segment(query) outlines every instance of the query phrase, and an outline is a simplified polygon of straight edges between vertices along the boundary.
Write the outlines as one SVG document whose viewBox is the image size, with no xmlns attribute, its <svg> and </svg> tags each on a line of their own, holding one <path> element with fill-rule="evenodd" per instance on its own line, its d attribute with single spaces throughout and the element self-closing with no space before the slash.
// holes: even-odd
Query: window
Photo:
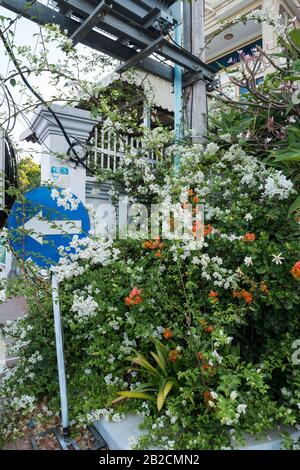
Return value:
<svg viewBox="0 0 300 470">
<path fill-rule="evenodd" d="M 220 58 L 214 61 L 209 63 L 209 65 L 213 67 L 215 70 L 217 72 L 232 65 L 231 61 L 235 62 L 239 62 L 239 55 L 237 51 L 237 50 L 231 52 Z M 242 49 L 246 55 L 247 54 L 252 55 L 252 49 L 253 49 L 258 46 L 262 48 L 262 39 L 259 39 L 254 42 L 247 45 L 238 49 Z"/>
<path fill-rule="evenodd" d="M 244 87 L 240 87 L 239 90 L 239 95 L 241 96 L 247 93 L 248 93 L 248 89 Z M 264 79 L 264 77 L 262 76 L 257 78 L 256 79 L 256 85 L 258 85 L 262 83 L 263 83 Z"/>
</svg>

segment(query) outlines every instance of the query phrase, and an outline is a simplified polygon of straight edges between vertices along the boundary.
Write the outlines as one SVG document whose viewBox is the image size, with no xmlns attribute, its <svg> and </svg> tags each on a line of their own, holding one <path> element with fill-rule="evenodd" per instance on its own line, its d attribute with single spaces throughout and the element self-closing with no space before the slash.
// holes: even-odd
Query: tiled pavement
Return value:
<svg viewBox="0 0 300 470">
<path fill-rule="evenodd" d="M 15 320 L 26 315 L 26 301 L 24 297 L 15 297 L 1 304 L 0 305 L 0 324 L 3 324 L 9 321 Z M 25 438 L 18 441 L 8 443 L 3 446 L 2 450 L 30 450 L 31 448 L 29 440 Z M 9 358 L 6 362 L 9 363 Z"/>
<path fill-rule="evenodd" d="M 6 322 L 6 321 L 15 320 L 25 315 L 26 313 L 26 301 L 24 297 L 15 297 L 1 304 L 0 305 L 0 325 L 2 322 L 2 324 Z"/>
</svg>

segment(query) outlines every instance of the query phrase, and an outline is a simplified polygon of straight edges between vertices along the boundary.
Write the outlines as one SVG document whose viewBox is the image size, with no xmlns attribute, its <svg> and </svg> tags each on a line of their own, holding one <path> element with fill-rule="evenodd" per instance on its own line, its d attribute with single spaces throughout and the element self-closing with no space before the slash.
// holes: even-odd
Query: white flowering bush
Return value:
<svg viewBox="0 0 300 470">
<path fill-rule="evenodd" d="M 92 234 L 85 239 L 74 238 L 69 249 L 61 250 L 61 260 L 55 270 L 59 276 L 71 418 L 81 426 L 101 417 L 119 422 L 129 410 L 143 416 L 146 435 L 131 445 L 146 446 L 157 444 L 167 449 L 212 449 L 229 448 L 242 440 L 243 432 L 249 432 L 258 436 L 279 424 L 296 426 L 299 420 L 299 384 L 296 378 L 299 370 L 292 360 L 292 343 L 300 337 L 299 312 L 300 299 L 299 224 L 294 216 L 288 216 L 288 208 L 294 196 L 294 184 L 279 170 L 268 168 L 260 159 L 250 155 L 236 143 L 225 147 L 213 141 L 206 146 L 172 146 L 166 149 L 166 159 L 158 162 L 157 169 L 140 154 L 128 155 L 123 171 L 123 182 L 129 198 L 141 199 L 148 204 L 172 202 L 204 204 L 205 212 L 204 242 L 196 249 L 192 240 L 103 240 Z M 7 411 L 3 432 L 6 437 L 15 429 L 15 420 L 34 416 L 34 406 L 43 403 L 46 407 L 41 419 L 48 420 L 57 415 L 59 408 L 51 294 L 46 280 L 38 291 L 36 285 L 26 284 L 30 312 L 28 317 L 5 327 L 5 333 L 18 339 L 11 348 L 20 358 L 14 367 L 6 371 L 2 393 Z M 149 378 L 146 372 L 127 358 L 140 354 L 158 370 L 160 386 L 167 386 L 164 375 L 150 353 L 155 342 L 164 350 L 169 376 L 173 383 L 157 411 L 157 392 L 144 391 Z M 174 175 L 172 160 L 180 155 L 181 162 L 180 170 Z M 115 178 L 122 183 L 122 171 Z M 144 396 L 140 400 L 125 396 Z"/>
<path fill-rule="evenodd" d="M 135 201 L 167 207 L 172 203 L 192 206 L 196 216 L 198 203 L 204 206 L 204 238 L 201 244 L 192 239 L 172 240 L 106 240 L 91 232 L 84 240 L 74 237 L 69 247 L 60 250 L 61 257 L 57 266 L 52 268 L 59 278 L 71 423 L 81 426 L 100 418 L 121 422 L 129 411 L 144 416 L 143 428 L 148 432 L 137 442 L 130 436 L 129 445 L 145 448 L 156 444 L 165 449 L 230 449 L 242 441 L 245 432 L 260 436 L 279 425 L 299 426 L 300 393 L 299 364 L 293 360 L 295 342 L 300 338 L 299 308 L 300 304 L 300 278 L 299 219 L 289 210 L 298 189 L 298 180 L 281 167 L 268 165 L 265 160 L 268 150 L 283 137 L 281 122 L 297 116 L 298 108 L 275 110 L 271 107 L 249 119 L 250 109 L 232 112 L 212 104 L 207 145 L 173 144 L 174 134 L 160 127 L 150 131 L 137 126 L 136 116 L 118 112 L 119 89 L 101 99 L 102 89 L 96 79 L 78 85 L 74 75 L 65 74 L 59 62 L 54 68 L 54 76 L 62 77 L 70 95 L 81 93 L 85 105 L 89 104 L 95 116 L 103 114 L 106 124 L 123 133 L 141 135 L 141 149 L 125 149 L 125 156 L 119 169 L 114 175 L 105 171 L 98 175 L 99 179 L 113 179 L 111 194 L 116 199 L 120 184 L 131 202 Z M 3 334 L 14 339 L 10 352 L 19 358 L 14 366 L 5 370 L 0 392 L 3 399 L 2 438 L 7 440 L 25 420 L 34 419 L 56 422 L 59 411 L 59 399 L 50 282 L 28 263 L 22 279 L 10 287 L 8 294 L 18 292 L 26 295 L 29 309 L 28 317 L 2 327 Z M 245 20 L 270 21 L 284 41 L 288 38 L 272 15 L 258 10 Z M 54 191 L 52 195 L 62 207 L 76 209 L 77 202 L 67 190 L 61 194 Z M 266 89 L 273 102 L 283 103 L 280 95 L 272 89 L 277 77 L 266 82 Z M 66 38 L 61 46 L 70 53 L 69 64 L 79 61 Z M 36 59 L 32 74 L 47 66 L 45 56 Z M 56 28 L 49 26 L 48 33 L 53 40 L 60 38 Z M 164 221 L 172 230 L 174 217 Z M 26 64 L 32 56 L 27 49 L 24 60 Z M 174 172 L 174 160 L 181 162 L 180 168 Z M 148 158 L 155 154 L 157 163 Z M 92 58 L 87 64 L 92 68 Z"/>
</svg>

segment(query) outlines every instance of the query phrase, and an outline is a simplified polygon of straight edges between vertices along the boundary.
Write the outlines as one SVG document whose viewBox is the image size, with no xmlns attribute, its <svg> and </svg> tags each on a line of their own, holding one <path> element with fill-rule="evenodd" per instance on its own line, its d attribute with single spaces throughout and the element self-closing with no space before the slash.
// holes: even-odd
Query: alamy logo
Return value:
<svg viewBox="0 0 300 470">
<path fill-rule="evenodd" d="M 127 197 L 120 197 L 118 206 L 117 207 L 109 203 L 100 205 L 97 209 L 96 214 L 96 231 L 98 235 L 111 238 L 144 240 L 161 238 L 166 240 L 193 241 L 196 250 L 201 248 L 203 243 L 205 227 L 204 226 L 204 205 L 199 204 L 195 205 L 189 204 L 153 204 L 148 207 L 142 204 L 129 204 Z"/>
</svg>

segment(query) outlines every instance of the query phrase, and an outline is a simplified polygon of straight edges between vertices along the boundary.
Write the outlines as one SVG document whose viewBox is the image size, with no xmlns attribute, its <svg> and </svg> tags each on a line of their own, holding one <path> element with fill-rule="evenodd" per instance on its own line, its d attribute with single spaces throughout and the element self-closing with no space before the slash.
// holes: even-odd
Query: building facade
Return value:
<svg viewBox="0 0 300 470">
<path fill-rule="evenodd" d="M 205 4 L 206 8 L 205 12 L 206 16 L 205 21 L 205 35 L 208 46 L 206 50 L 206 61 L 218 71 L 218 77 L 220 85 L 226 89 L 230 83 L 228 75 L 223 69 L 225 67 L 230 67 L 230 59 L 238 60 L 238 55 L 237 51 L 242 50 L 247 54 L 251 54 L 251 50 L 257 45 L 261 47 L 268 53 L 276 52 L 277 47 L 276 34 L 273 27 L 263 23 L 258 23 L 254 21 L 249 21 L 245 24 L 242 23 L 236 24 L 215 36 L 223 22 L 233 22 L 239 17 L 247 14 L 254 10 L 266 8 L 272 5 L 276 17 L 282 16 L 281 21 L 287 23 L 290 19 L 295 18 L 298 23 L 300 19 L 300 0 L 295 0 L 206 0 Z M 264 75 L 271 70 L 267 67 L 261 69 L 257 75 L 257 80 L 262 82 Z M 244 90 L 237 87 L 231 91 L 236 96 L 243 94 Z"/>
</svg>

